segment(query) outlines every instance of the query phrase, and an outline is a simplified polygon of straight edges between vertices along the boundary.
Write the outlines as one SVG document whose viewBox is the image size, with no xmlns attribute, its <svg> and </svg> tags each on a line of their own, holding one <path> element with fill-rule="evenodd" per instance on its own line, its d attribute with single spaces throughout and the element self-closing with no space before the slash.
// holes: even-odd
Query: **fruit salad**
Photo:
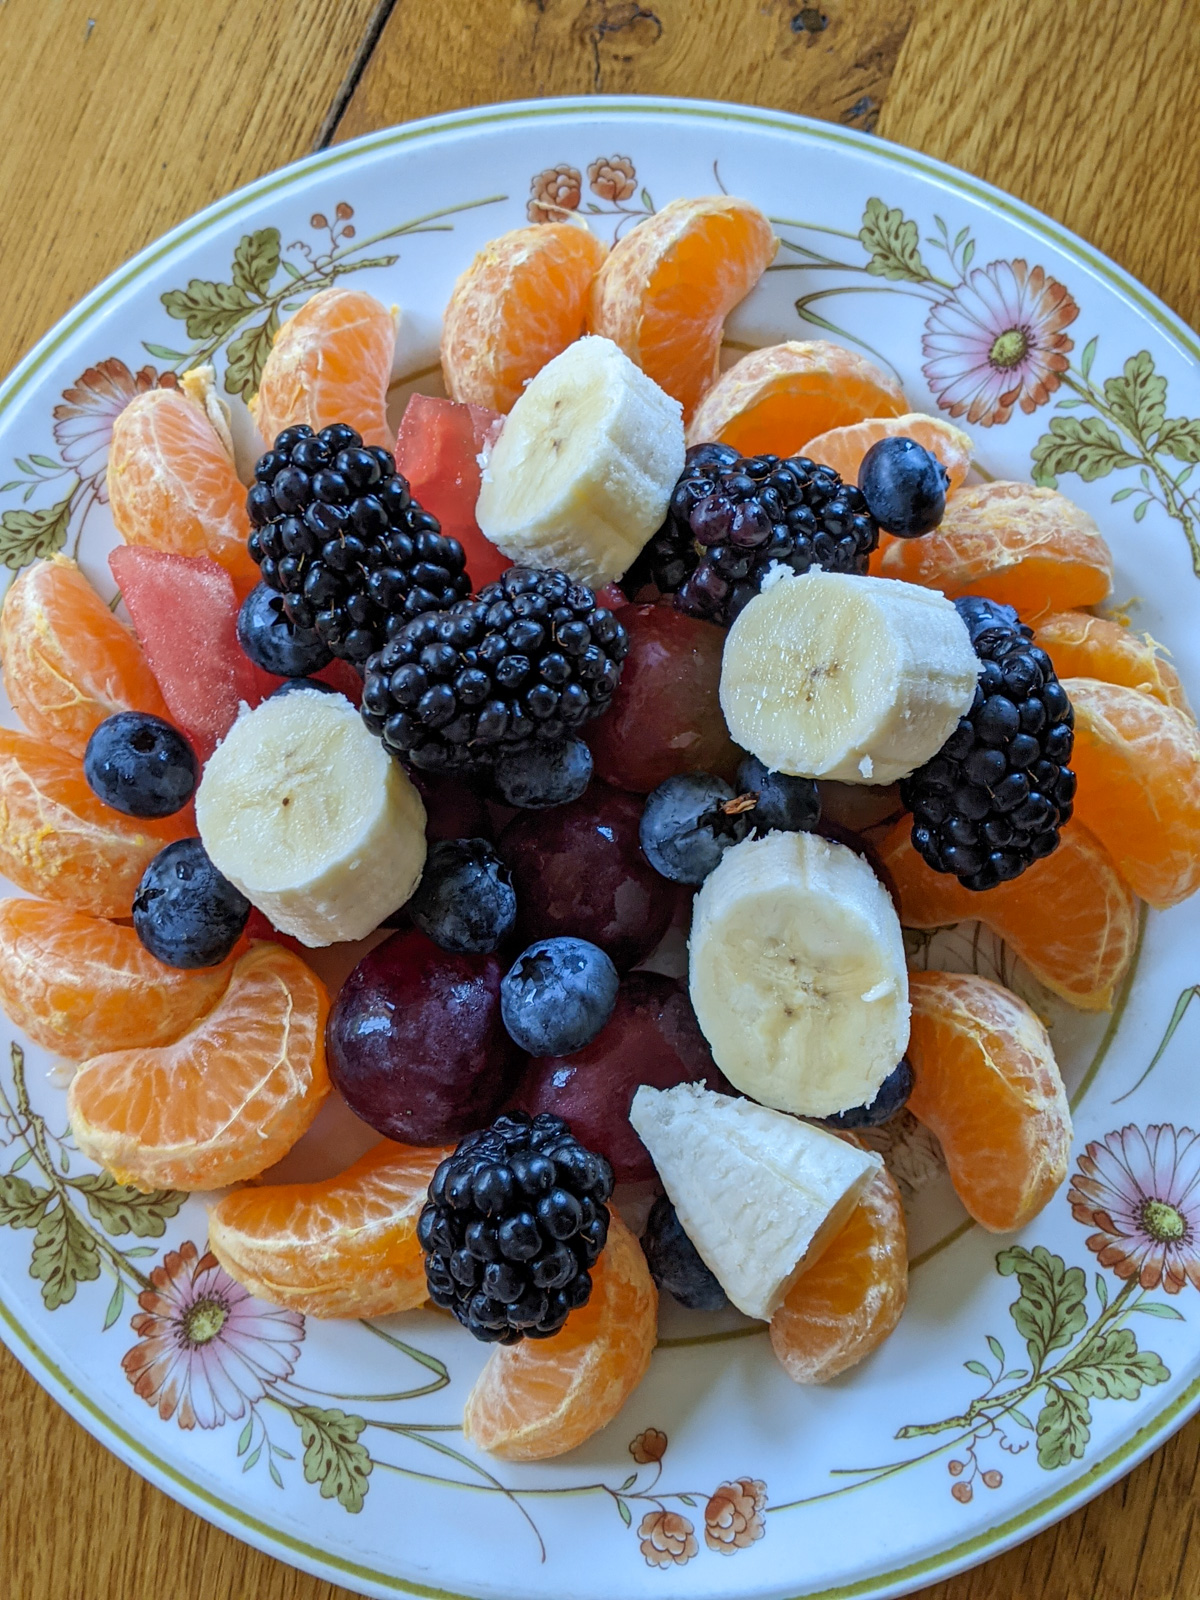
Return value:
<svg viewBox="0 0 1200 1600">
<path fill-rule="evenodd" d="M 120 543 L 109 558 L 129 627 L 62 555 L 21 571 L 0 609 L 0 667 L 22 731 L 0 730 L 0 867 L 21 893 L 0 903 L 0 1002 L 17 1027 L 73 1067 L 67 1105 L 77 1146 L 125 1184 L 211 1194 L 209 1248 L 251 1294 L 314 1317 L 370 1317 L 434 1308 L 492 1349 L 464 1406 L 463 1431 L 479 1450 L 528 1461 L 570 1451 L 613 1418 L 648 1370 L 663 1294 L 694 1316 L 737 1313 L 761 1323 L 788 1379 L 821 1384 L 865 1361 L 898 1325 L 908 1293 L 905 1210 L 875 1133 L 903 1113 L 929 1131 L 969 1217 L 995 1233 L 1022 1228 L 1062 1185 L 1072 1137 L 1068 1100 L 1045 1023 L 1014 991 L 981 976 L 909 970 L 903 932 L 975 920 L 997 931 L 1047 990 L 1082 1012 L 1111 1009 L 1133 955 L 1140 900 L 1168 908 L 1200 888 L 1200 735 L 1181 684 L 1156 644 L 1096 612 L 1112 588 L 1112 555 L 1087 513 L 1050 489 L 971 478 L 972 438 L 911 406 L 898 384 L 862 356 L 825 341 L 778 343 L 721 368 L 723 322 L 775 256 L 771 224 L 749 201 L 723 195 L 673 201 L 607 249 L 578 218 L 514 230 L 465 263 L 443 319 L 442 395 L 418 394 L 389 419 L 395 314 L 362 291 L 322 290 L 278 330 L 252 407 L 262 449 L 245 485 L 210 371 L 136 397 L 114 423 L 107 488 Z M 274 1172 L 333 1095 L 371 1135 L 365 1155 L 320 1182 L 281 1182 Z"/>
</svg>

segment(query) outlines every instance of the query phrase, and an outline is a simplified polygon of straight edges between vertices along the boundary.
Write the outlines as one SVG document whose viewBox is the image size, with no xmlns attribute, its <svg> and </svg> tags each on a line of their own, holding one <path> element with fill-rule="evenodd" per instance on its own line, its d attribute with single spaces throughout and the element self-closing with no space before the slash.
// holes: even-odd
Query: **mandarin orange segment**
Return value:
<svg viewBox="0 0 1200 1600">
<path fill-rule="evenodd" d="M 721 337 L 726 316 L 752 289 L 774 257 L 779 244 L 768 220 L 759 209 L 743 199 L 719 195 L 673 201 L 627 233 L 614 247 L 593 283 L 588 319 L 589 331 L 612 339 L 643 371 L 682 404 L 686 421 L 718 379 Z"/>
<path fill-rule="evenodd" d="M 227 569 L 243 595 L 258 581 L 258 571 L 245 545 L 250 531 L 245 490 L 226 447 L 203 406 L 179 389 L 154 389 L 136 396 L 114 421 L 107 468 L 107 485 L 114 523 L 123 541 L 188 556 L 210 556 Z"/>
<path fill-rule="evenodd" d="M 376 1317 L 416 1308 L 428 1298 L 423 1255 L 415 1228 L 437 1165 L 451 1150 L 409 1147 L 384 1139 L 341 1174 L 320 1182 L 249 1187 L 226 1197 L 209 1213 L 209 1246 L 227 1271 L 255 1296 L 316 1317 Z"/>
<path fill-rule="evenodd" d="M 38 900 L 0 899 L 0 1005 L 11 1021 L 42 1047 L 75 1061 L 123 1047 L 171 1043 L 217 1002 L 230 981 L 232 959 L 212 968 L 188 971 L 164 966 L 145 949 L 133 928 Z"/>
<path fill-rule="evenodd" d="M 1191 717 L 1193 714 L 1177 672 L 1160 652 L 1164 649 L 1148 634 L 1139 634 L 1116 622 L 1084 612 L 1071 611 L 1049 615 L 1036 625 L 1035 642 L 1050 656 L 1059 677 L 1086 677 L 1134 688 Z"/>
<path fill-rule="evenodd" d="M 508 1460 L 543 1460 L 572 1450 L 614 1419 L 647 1370 L 657 1337 L 657 1294 L 638 1241 L 613 1210 L 606 1247 L 592 1272 L 593 1290 L 587 1305 L 571 1313 L 560 1333 L 546 1340 L 526 1340 L 494 1350 L 465 1402 L 463 1434 L 480 1448 Z"/>
<path fill-rule="evenodd" d="M 22 733 L 0 728 L 0 871 L 21 889 L 96 917 L 129 917 L 134 895 L 147 864 L 167 843 L 195 832 L 191 808 L 161 821 L 129 817 L 103 804 L 87 785 L 80 758 Z"/>
<path fill-rule="evenodd" d="M 109 715 L 132 709 L 169 719 L 169 713 L 136 637 L 110 611 L 72 559 L 58 555 L 33 564 L 13 580 L 0 609 L 0 665 L 12 706 L 29 733 L 81 756 L 95 727 Z"/>
<path fill-rule="evenodd" d="M 908 928 L 931 929 L 966 920 L 980 920 L 1007 944 L 1045 987 L 1081 1011 L 1111 1010 L 1116 993 L 1129 968 L 1136 945 L 1138 916 L 1136 899 L 1104 845 L 1076 818 L 1065 828 L 1057 851 L 1035 862 L 1017 878 L 980 893 L 966 889 L 954 875 L 933 871 L 911 844 L 911 818 L 899 820 L 879 846 L 880 860 L 898 896 L 901 923 Z"/>
<path fill-rule="evenodd" d="M 67 1094 L 71 1126 L 80 1149 L 122 1181 L 141 1189 L 213 1190 L 257 1176 L 285 1154 L 310 1125 L 329 1087 L 323 1038 L 329 1003 L 324 986 L 303 960 L 278 944 L 256 943 L 236 962 L 225 994 L 211 1011 L 172 1044 L 103 1053 L 82 1063 Z"/>
<path fill-rule="evenodd" d="M 365 291 L 330 288 L 313 295 L 278 331 L 263 368 L 258 393 L 250 403 L 260 431 L 269 446 L 283 429 L 302 423 L 317 431 L 339 421 L 357 429 L 366 444 L 391 448 L 396 439 L 387 422 L 386 405 L 395 347 L 396 323 L 393 313 Z"/>
<path fill-rule="evenodd" d="M 1136 894 L 1158 910 L 1176 905 L 1200 888 L 1200 732 L 1190 717 L 1133 688 L 1081 677 L 1062 680 L 1075 711 L 1075 741 L 1071 764 L 1077 775 L 1076 814 L 1108 847 L 1121 874 Z"/>
<path fill-rule="evenodd" d="M 844 1225 L 811 1268 L 798 1279 L 769 1323 L 770 1340 L 775 1354 L 790 1378 L 799 1384 L 824 1383 L 860 1362 L 877 1348 L 896 1327 L 906 1304 L 908 1288 L 907 1233 L 900 1191 L 886 1168 L 878 1171 Z"/>
<path fill-rule="evenodd" d="M 558 222 L 513 230 L 489 242 L 457 280 L 445 313 L 441 350 L 442 369 L 450 397 L 506 414 L 541 367 L 584 334 L 591 285 L 608 252 L 604 243 L 578 222 Z"/>
<path fill-rule="evenodd" d="M 754 351 L 729 368 L 709 392 L 687 427 L 688 445 L 720 440 L 748 456 L 767 452 L 784 457 L 797 454 L 810 439 L 868 419 L 906 414 L 906 401 L 899 384 L 861 355 L 827 341 L 792 341 Z"/>
<path fill-rule="evenodd" d="M 1067 1173 L 1072 1133 L 1069 1105 L 1046 1029 L 1028 1006 L 1009 990 L 978 976 L 935 972 L 910 972 L 912 1019 L 908 1055 L 916 1079 L 907 1109 L 939 1138 L 955 1191 L 971 1216 L 991 1232 L 1020 1229 L 1046 1205 Z"/>
<path fill-rule="evenodd" d="M 950 490 L 963 486 L 975 446 L 969 435 L 942 419 L 919 413 L 906 413 L 900 416 L 878 417 L 831 429 L 807 441 L 798 452 L 819 463 L 832 467 L 846 483 L 857 484 L 859 468 L 868 449 L 885 438 L 910 437 L 936 456 L 948 473 Z"/>
<path fill-rule="evenodd" d="M 1113 564 L 1111 552 L 1089 514 L 1054 490 L 1013 482 L 999 481 L 962 488 L 949 497 L 940 527 L 919 539 L 890 540 L 879 561 L 879 574 L 938 589 L 952 599 L 965 594 L 979 594 L 1016 608 L 1024 621 L 1033 621 L 1049 613 L 1099 604 L 1111 591 Z"/>
</svg>

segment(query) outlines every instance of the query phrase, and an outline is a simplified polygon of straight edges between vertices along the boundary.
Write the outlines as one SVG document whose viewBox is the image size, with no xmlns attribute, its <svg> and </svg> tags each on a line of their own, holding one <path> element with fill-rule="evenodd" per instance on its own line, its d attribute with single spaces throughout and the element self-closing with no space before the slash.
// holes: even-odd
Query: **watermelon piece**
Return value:
<svg viewBox="0 0 1200 1600">
<path fill-rule="evenodd" d="M 346 661 L 335 659 L 326 667 L 311 675 L 316 679 L 327 684 L 342 694 L 357 707 L 361 705 L 363 689 L 363 679 L 355 669 Z"/>
<path fill-rule="evenodd" d="M 474 517 L 480 486 L 479 455 L 492 447 L 503 422 L 502 415 L 480 407 L 414 393 L 409 401 L 400 425 L 395 454 L 398 470 L 405 476 L 416 499 L 439 519 L 443 533 L 458 540 L 464 547 L 468 575 L 475 591 L 494 581 L 513 563 L 482 534 Z"/>
<path fill-rule="evenodd" d="M 224 568 L 208 557 L 188 557 L 149 548 L 121 545 L 110 553 L 109 564 L 172 717 L 193 743 L 202 761 L 207 759 L 233 723 L 242 702 L 255 706 L 281 681 L 257 668 L 243 652 L 235 634 L 239 603 L 232 579 Z"/>
</svg>

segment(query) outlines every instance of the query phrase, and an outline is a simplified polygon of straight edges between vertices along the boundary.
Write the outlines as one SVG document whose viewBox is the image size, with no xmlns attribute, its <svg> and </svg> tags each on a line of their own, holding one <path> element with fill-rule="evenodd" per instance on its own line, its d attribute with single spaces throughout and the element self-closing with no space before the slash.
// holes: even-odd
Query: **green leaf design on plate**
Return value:
<svg viewBox="0 0 1200 1600">
<path fill-rule="evenodd" d="M 97 1246 L 91 1234 L 72 1209 L 61 1201 L 44 1213 L 37 1229 L 30 1269 L 30 1275 L 41 1282 L 43 1300 L 48 1310 L 53 1311 L 72 1300 L 78 1283 L 95 1280 L 100 1275 L 100 1258 Z"/>
<path fill-rule="evenodd" d="M 1169 1371 L 1156 1353 L 1139 1350 L 1135 1336 L 1129 1328 L 1119 1327 L 1102 1337 L 1098 1350 L 1095 1341 L 1084 1341 L 1080 1348 L 1085 1357 L 1077 1368 L 1069 1364 L 1062 1369 L 1064 1379 L 1076 1393 L 1088 1398 L 1137 1400 L 1144 1385 L 1156 1385 L 1169 1379 Z"/>
<path fill-rule="evenodd" d="M 233 285 L 244 294 L 265 298 L 280 262 L 280 234 L 277 228 L 269 227 L 243 236 L 235 249 L 232 267 Z"/>
<path fill-rule="evenodd" d="M 1019 1333 L 1026 1341 L 1034 1372 L 1040 1371 L 1049 1352 L 1067 1346 L 1086 1323 L 1086 1279 L 1083 1270 L 1076 1266 L 1068 1269 L 1061 1257 L 1052 1254 L 1040 1245 L 1030 1251 L 1021 1246 L 1011 1246 L 997 1255 L 997 1270 L 1004 1276 L 1016 1275 L 1022 1292 L 1010 1307 L 1010 1313 Z"/>
<path fill-rule="evenodd" d="M 927 282 L 932 277 L 919 252 L 917 225 L 896 208 L 889 209 L 877 196 L 867 200 L 858 237 L 870 256 L 866 271 L 871 275 L 912 282 Z"/>
<path fill-rule="evenodd" d="M 160 297 L 168 316 L 184 321 L 189 338 L 200 341 L 222 340 L 255 306 L 255 302 L 245 291 L 235 285 L 193 278 L 184 290 L 170 290 Z"/>
<path fill-rule="evenodd" d="M 1075 472 L 1086 481 L 1096 480 L 1117 469 L 1137 465 L 1137 459 L 1125 450 L 1118 435 L 1099 417 L 1060 417 L 1051 419 L 1048 432 L 1038 440 L 1032 451 L 1034 482 L 1043 487 L 1056 487 L 1058 473 Z"/>
<path fill-rule="evenodd" d="M 226 391 L 232 394 L 240 394 L 247 400 L 257 391 L 262 371 L 280 325 L 277 311 L 273 308 L 264 321 L 243 330 L 229 345 L 227 351 L 227 364 L 224 381 Z"/>
<path fill-rule="evenodd" d="M 177 1214 L 188 1197 L 180 1191 L 157 1190 L 146 1193 L 118 1182 L 107 1171 L 85 1175 L 73 1180 L 72 1187 L 83 1195 L 91 1215 L 110 1234 L 131 1233 L 140 1238 L 160 1238 L 165 1231 L 166 1221 Z"/>
<path fill-rule="evenodd" d="M 373 1465 L 368 1451 L 358 1440 L 366 1425 L 362 1417 L 347 1414 L 338 1408 L 327 1409 L 311 1406 L 297 1406 L 292 1413 L 299 1423 L 304 1447 L 303 1468 L 306 1481 L 319 1484 L 322 1498 L 335 1498 L 347 1511 L 357 1512 L 362 1509 Z"/>
<path fill-rule="evenodd" d="M 1105 398 L 1118 425 L 1143 442 L 1159 431 L 1164 422 L 1167 391 L 1167 381 L 1156 372 L 1152 355 L 1144 350 L 1125 362 L 1122 376 L 1106 378 L 1103 387 Z"/>
<path fill-rule="evenodd" d="M 1053 1469 L 1065 1466 L 1073 1459 L 1082 1459 L 1089 1441 L 1091 1416 L 1087 1398 L 1073 1390 L 1050 1385 L 1047 1391 L 1047 1397 L 1038 1416 L 1036 1426 L 1038 1462 L 1044 1468 Z"/>
<path fill-rule="evenodd" d="M 34 1228 L 38 1226 L 47 1207 L 53 1196 L 50 1190 L 34 1186 L 29 1181 L 10 1172 L 0 1177 L 0 1224 L 16 1228 Z"/>
<path fill-rule="evenodd" d="M 0 562 L 15 572 L 37 558 L 47 557 L 62 549 L 66 542 L 72 504 L 73 489 L 64 499 L 52 506 L 30 511 L 19 509 L 9 510 L 0 515 Z"/>
<path fill-rule="evenodd" d="M 1163 422 L 1155 442 L 1155 450 L 1185 463 L 1194 464 L 1200 462 L 1200 419 L 1169 418 Z"/>
</svg>

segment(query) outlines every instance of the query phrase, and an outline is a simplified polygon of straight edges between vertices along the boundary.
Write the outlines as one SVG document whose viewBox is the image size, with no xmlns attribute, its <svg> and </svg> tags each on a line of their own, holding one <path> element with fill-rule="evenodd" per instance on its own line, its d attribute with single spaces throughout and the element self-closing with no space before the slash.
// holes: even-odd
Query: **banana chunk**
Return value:
<svg viewBox="0 0 1200 1600">
<path fill-rule="evenodd" d="M 901 928 L 892 900 L 865 860 L 844 846 L 809 833 L 774 833 L 729 848 L 696 897 L 689 943 L 689 989 L 697 1019 L 721 1070 L 738 1089 L 764 1104 L 791 1113 L 821 1117 L 871 1102 L 908 1047 L 910 1013 L 907 970 Z"/>
<path fill-rule="evenodd" d="M 740 613 L 729 632 L 722 662 L 720 701 L 732 739 L 758 757 L 770 770 L 849 783 L 891 784 L 935 756 L 971 704 L 980 667 L 966 627 L 952 604 L 938 591 L 897 581 L 814 571 L 770 582 Z"/>
<path fill-rule="evenodd" d="M 207 764 L 195 800 L 200 837 L 213 863 L 278 928 L 311 948 L 364 937 L 409 899 L 422 873 L 425 857 L 425 813 L 421 798 L 400 766 L 368 731 L 356 709 L 343 696 L 295 693 L 266 700 L 254 710 L 244 710 Z"/>
<path fill-rule="evenodd" d="M 720 1095 L 690 1083 L 663 1090 L 640 1086 L 631 1105 L 630 1120 L 647 1148 L 684 1229 L 734 1305 L 748 1316 L 768 1320 L 797 1280 L 819 1258 L 882 1165 L 881 1158 L 810 1125 L 751 1102 Z"/>
<path fill-rule="evenodd" d="M 685 456 L 682 409 L 609 339 L 590 335 L 573 343 L 540 371 L 513 406 L 483 474 L 476 515 L 481 532 L 516 563 L 560 568 L 576 581 L 597 587 L 620 578 L 663 521 Z"/>
</svg>

